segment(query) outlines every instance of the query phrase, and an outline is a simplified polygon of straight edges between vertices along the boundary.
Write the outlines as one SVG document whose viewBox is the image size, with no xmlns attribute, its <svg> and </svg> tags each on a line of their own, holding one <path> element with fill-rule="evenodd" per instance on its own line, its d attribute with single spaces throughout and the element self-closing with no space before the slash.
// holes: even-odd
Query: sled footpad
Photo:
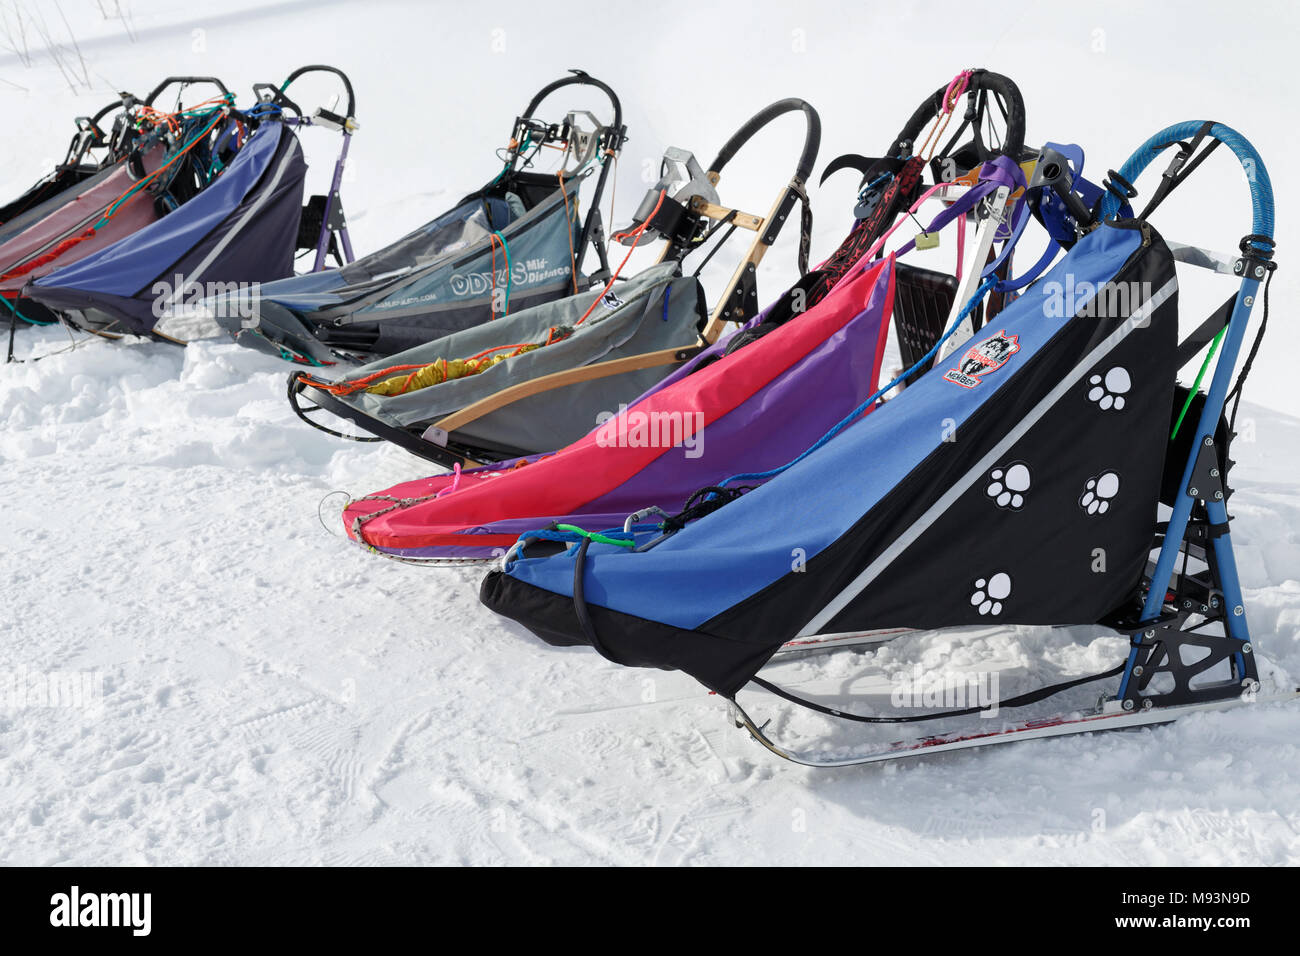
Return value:
<svg viewBox="0 0 1300 956">
<path fill-rule="evenodd" d="M 1252 694 L 1260 687 L 1252 645 L 1229 637 L 1184 630 L 1189 614 L 1181 610 L 1132 633 L 1129 638 L 1137 654 L 1126 680 L 1121 702 L 1124 710 L 1139 710 L 1163 706 L 1201 703 Z M 1222 615 L 1209 614 L 1208 621 Z"/>
</svg>

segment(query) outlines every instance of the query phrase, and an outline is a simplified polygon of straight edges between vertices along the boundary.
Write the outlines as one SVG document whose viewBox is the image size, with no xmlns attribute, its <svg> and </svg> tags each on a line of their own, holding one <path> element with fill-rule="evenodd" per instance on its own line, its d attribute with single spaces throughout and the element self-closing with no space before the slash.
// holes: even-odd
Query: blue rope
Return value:
<svg viewBox="0 0 1300 956">
<path fill-rule="evenodd" d="M 869 192 L 878 185 L 892 178 L 894 174 L 890 172 L 886 172 L 877 177 L 877 178 L 860 189 L 857 198 L 861 202 Z"/>
<path fill-rule="evenodd" d="M 733 482 L 768 479 L 784 472 L 826 444 L 849 426 L 889 391 L 906 380 L 935 356 L 943 345 L 957 330 L 991 288 L 997 284 L 997 277 L 991 277 L 983 283 L 957 316 L 951 326 L 929 351 L 910 368 L 879 389 L 821 437 L 811 446 L 795 458 L 783 465 L 764 472 L 736 474 L 718 483 L 724 486 Z"/>
</svg>

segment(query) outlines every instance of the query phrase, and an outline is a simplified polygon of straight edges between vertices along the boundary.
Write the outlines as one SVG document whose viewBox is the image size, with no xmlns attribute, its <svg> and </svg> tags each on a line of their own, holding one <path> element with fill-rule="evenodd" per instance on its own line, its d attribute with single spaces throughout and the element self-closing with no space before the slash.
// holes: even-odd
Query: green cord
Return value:
<svg viewBox="0 0 1300 956">
<path fill-rule="evenodd" d="M 527 132 L 523 143 L 518 146 L 514 151 L 514 156 L 519 157 L 531 144 L 531 132 Z M 503 165 L 502 169 L 489 185 L 488 188 L 496 185 L 510 168 L 511 164 L 508 160 Z"/>
<path fill-rule="evenodd" d="M 1175 439 L 1183 420 L 1187 413 L 1194 398 L 1198 392 L 1201 383 L 1223 337 L 1227 330 L 1226 325 L 1215 337 L 1190 390 L 1189 394 L 1177 419 L 1170 437 L 1171 441 Z"/>
<path fill-rule="evenodd" d="M 632 539 L 613 538 L 598 532 L 590 532 L 576 526 L 568 524 L 557 524 L 557 530 L 577 534 L 594 542 L 624 547 L 633 547 L 635 543 Z"/>
</svg>

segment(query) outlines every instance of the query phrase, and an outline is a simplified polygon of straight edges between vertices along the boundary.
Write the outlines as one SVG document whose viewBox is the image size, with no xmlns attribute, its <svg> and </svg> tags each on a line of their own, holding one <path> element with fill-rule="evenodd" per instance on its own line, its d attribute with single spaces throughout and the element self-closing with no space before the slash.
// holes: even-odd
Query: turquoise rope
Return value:
<svg viewBox="0 0 1300 956">
<path fill-rule="evenodd" d="M 0 300 L 4 303 L 17 318 L 33 326 L 42 327 L 50 326 L 57 323 L 35 320 L 28 317 L 19 312 L 15 305 L 9 301 L 8 297 L 0 296 Z"/>
<path fill-rule="evenodd" d="M 154 172 L 136 184 L 124 195 L 105 211 L 104 216 L 94 225 L 93 229 L 97 230 L 106 223 L 119 207 L 140 190 L 146 187 L 158 172 Z M 200 141 L 212 131 L 220 120 L 219 114 L 216 119 L 172 157 L 184 152 Z M 212 112 L 220 113 L 222 109 L 218 108 Z"/>
</svg>

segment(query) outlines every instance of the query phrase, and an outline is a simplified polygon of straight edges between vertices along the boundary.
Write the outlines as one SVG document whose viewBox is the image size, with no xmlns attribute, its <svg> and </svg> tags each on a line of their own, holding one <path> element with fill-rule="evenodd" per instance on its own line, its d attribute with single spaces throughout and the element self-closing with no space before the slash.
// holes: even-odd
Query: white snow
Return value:
<svg viewBox="0 0 1300 956">
<path fill-rule="evenodd" d="M 286 365 L 215 338 L 182 348 L 139 342 L 80 341 L 55 328 L 18 333 L 18 356 L 44 360 L 0 367 L 0 493 L 9 504 L 0 533 L 0 672 L 7 680 L 90 674 L 93 706 L 73 709 L 11 699 L 0 680 L 0 863 L 421 863 L 1294 864 L 1300 861 L 1300 706 L 1263 706 L 1190 718 L 1170 728 L 1026 744 L 866 769 L 815 771 L 780 762 L 731 727 L 722 704 L 683 675 L 618 668 L 589 651 L 550 649 L 477 603 L 478 570 L 419 570 L 383 560 L 345 543 L 325 495 L 340 489 L 362 494 L 426 473 L 427 465 L 389 446 L 343 444 L 299 424 L 284 401 Z M 13 195 L 46 170 L 71 134 L 71 116 L 92 111 L 122 87 L 142 92 L 165 73 L 220 73 L 240 94 L 305 62 L 338 63 L 356 82 L 361 126 L 344 195 L 358 251 L 368 251 L 426 220 L 491 174 L 493 152 L 534 90 L 572 65 L 609 80 L 622 95 L 632 139 L 621 163 L 616 219 L 627 221 L 667 144 L 695 149 L 703 162 L 748 114 L 777 97 L 804 95 L 823 112 L 823 159 L 884 148 L 921 98 L 965 65 L 985 65 L 1015 77 L 1027 96 L 1030 140 L 1080 141 L 1096 178 L 1162 125 L 1212 117 L 1242 130 L 1274 167 L 1280 260 L 1269 339 L 1253 374 L 1234 479 L 1234 535 L 1255 643 L 1279 679 L 1300 673 L 1300 409 L 1295 396 L 1292 250 L 1300 248 L 1288 162 L 1300 146 L 1288 101 L 1295 8 L 1267 2 L 1236 18 L 1211 3 L 1182 4 L 1176 17 L 1119 3 L 1058 9 L 1008 4 L 694 4 L 679 22 L 628 3 L 560 13 L 537 5 L 132 0 L 131 34 L 91 0 L 62 0 L 95 89 L 75 92 L 39 49 L 31 68 L 0 52 L 0 110 L 6 118 L 0 196 Z M 1099 633 L 990 628 L 962 636 L 905 638 L 870 654 L 850 652 L 780 665 L 780 675 L 805 690 L 884 692 L 914 665 L 963 672 L 999 669 L 1004 693 L 1114 665 L 1124 643 Z M 1249 227 L 1245 182 L 1222 150 L 1156 216 L 1165 235 L 1227 251 Z M 741 207 L 762 213 L 795 162 L 797 121 L 790 117 L 738 160 L 722 187 Z M 814 252 L 832 249 L 848 223 L 851 175 L 812 192 L 818 215 Z M 748 693 L 746 704 L 777 717 L 770 730 L 798 743 L 829 731 L 836 746 L 854 733 Z M 1185 329 L 1223 300 L 1232 285 L 1191 277 L 1182 290 Z M 793 228 L 763 264 L 764 299 L 794 277 Z M 315 131 L 306 141 L 317 181 L 328 173 L 335 139 Z"/>
</svg>

